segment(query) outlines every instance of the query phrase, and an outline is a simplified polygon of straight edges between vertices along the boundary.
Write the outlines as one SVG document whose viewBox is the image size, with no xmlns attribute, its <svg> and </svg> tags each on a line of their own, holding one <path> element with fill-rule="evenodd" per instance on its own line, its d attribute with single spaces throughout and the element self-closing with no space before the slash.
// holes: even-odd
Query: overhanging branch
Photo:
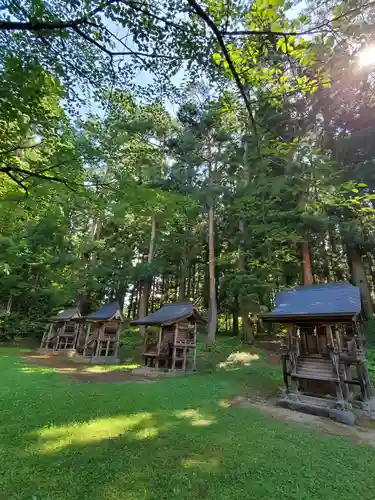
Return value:
<svg viewBox="0 0 375 500">
<path fill-rule="evenodd" d="M 215 36 L 217 41 L 220 46 L 226 61 L 233 76 L 244 102 L 251 121 L 255 136 L 256 134 L 256 123 L 254 118 L 252 109 L 251 104 L 244 86 L 232 60 L 229 53 L 220 31 L 217 26 L 214 22 L 202 7 L 194 0 L 187 0 L 190 5 L 194 10 L 199 17 L 204 21 L 211 30 Z"/>
<path fill-rule="evenodd" d="M 47 22 L 35 20 L 35 21 L 24 22 L 14 21 L 0 21 L 0 30 L 15 31 L 45 31 L 72 28 L 84 24 L 91 18 L 97 14 L 101 13 L 108 7 L 113 4 L 121 2 L 123 0 L 107 0 L 106 2 L 102 3 L 96 8 L 89 12 L 84 17 L 66 21 L 58 20 Z"/>
</svg>

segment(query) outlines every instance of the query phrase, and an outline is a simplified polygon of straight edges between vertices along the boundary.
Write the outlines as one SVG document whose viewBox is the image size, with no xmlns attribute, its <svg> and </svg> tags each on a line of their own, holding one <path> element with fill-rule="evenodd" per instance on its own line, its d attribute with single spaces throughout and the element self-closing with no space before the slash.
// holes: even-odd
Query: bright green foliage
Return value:
<svg viewBox="0 0 375 500">
<path fill-rule="evenodd" d="M 215 206 L 215 273 L 219 312 L 230 330 L 240 310 L 255 316 L 272 307 L 277 291 L 301 283 L 300 244 L 308 243 L 316 282 L 350 279 L 351 251 L 362 259 L 372 295 L 375 291 L 374 255 L 374 189 L 372 123 L 374 112 L 372 84 L 367 71 L 358 69 L 354 50 L 364 37 L 371 38 L 371 22 L 367 27 L 353 4 L 350 15 L 345 13 L 346 5 L 328 2 L 319 8 L 307 2 L 299 16 L 291 15 L 289 2 L 279 0 L 244 2 L 158 2 L 143 8 L 135 2 L 84 3 L 29 0 L 22 7 L 13 1 L 8 11 L 1 10 L 0 42 L 4 55 L 1 67 L 0 103 L 0 302 L 2 335 L 40 334 L 40 324 L 51 313 L 85 296 L 92 308 L 107 300 L 120 299 L 129 318 L 137 316 L 141 291 L 150 283 L 150 310 L 167 301 L 192 299 L 206 312 L 209 296 L 207 206 Z M 151 86 L 139 89 L 132 80 L 138 69 L 146 69 L 157 78 Z M 80 115 L 80 107 L 89 93 L 100 106 L 97 114 Z M 152 220 L 156 222 L 154 256 L 149 263 Z M 178 93 L 169 79 L 184 66 Z M 335 16 L 334 31 L 345 43 L 338 43 L 325 20 Z M 173 96 L 174 114 L 166 111 L 163 101 Z M 366 16 L 371 20 L 374 13 L 369 5 Z"/>
</svg>

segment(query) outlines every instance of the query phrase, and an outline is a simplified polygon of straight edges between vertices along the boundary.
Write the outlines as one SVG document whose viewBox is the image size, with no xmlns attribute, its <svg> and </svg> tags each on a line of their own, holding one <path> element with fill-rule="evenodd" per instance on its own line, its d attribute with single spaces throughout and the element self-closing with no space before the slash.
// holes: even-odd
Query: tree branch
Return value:
<svg viewBox="0 0 375 500">
<path fill-rule="evenodd" d="M 226 61 L 233 76 L 244 102 L 250 118 L 253 128 L 255 136 L 256 134 L 256 123 L 253 114 L 252 108 L 249 100 L 244 86 L 237 71 L 231 58 L 222 36 L 218 28 L 209 16 L 195 0 L 187 0 L 190 5 L 201 19 L 206 23 L 216 37 L 217 41 L 221 48 Z"/>
<path fill-rule="evenodd" d="M 89 12 L 83 17 L 72 20 L 65 21 L 59 20 L 49 22 L 39 21 L 20 22 L 18 21 L 0 21 L 0 30 L 16 31 L 14 30 L 23 31 L 39 31 L 72 28 L 86 23 L 88 19 L 103 11 L 112 4 L 121 2 L 123 0 L 108 0 Z"/>
<path fill-rule="evenodd" d="M 25 192 L 25 197 L 28 198 L 29 194 L 27 187 L 23 184 L 21 180 L 18 179 L 14 176 L 13 176 L 11 172 L 6 172 L 6 175 L 10 178 L 22 188 Z"/>
<path fill-rule="evenodd" d="M 164 54 L 142 53 L 144 52 L 131 51 L 133 50 L 115 52 L 110 50 L 85 33 L 78 27 L 73 27 L 73 30 L 79 35 L 85 39 L 85 40 L 94 45 L 100 50 L 107 54 L 111 58 L 121 56 L 134 56 L 155 58 L 172 59 L 183 59 L 176 56 L 172 56 Z M 108 33 L 116 38 L 115 35 L 106 28 L 105 28 Z"/>
<path fill-rule="evenodd" d="M 0 173 L 4 173 L 10 177 L 15 181 L 14 173 L 26 174 L 28 176 L 25 180 L 31 177 L 33 177 L 45 180 L 52 181 L 64 184 L 69 190 L 75 191 L 69 184 L 69 180 L 58 177 L 52 176 L 47 176 L 25 169 L 13 166 L 7 166 L 5 167 L 0 167 Z M 20 184 L 21 180 L 16 183 Z"/>
<path fill-rule="evenodd" d="M 0 151 L 0 155 L 4 155 L 9 154 L 18 150 L 30 149 L 38 147 L 44 145 L 43 141 L 39 143 L 27 146 L 22 146 L 22 147 L 19 145 L 8 150 L 2 151 Z"/>
<path fill-rule="evenodd" d="M 305 31 L 299 32 L 285 32 L 269 30 L 241 30 L 220 32 L 222 36 L 237 36 L 252 35 L 256 36 L 263 35 L 269 35 L 282 37 L 289 36 L 300 36 L 312 34 L 320 33 L 326 28 L 329 30 L 332 24 L 333 23 L 347 16 L 368 8 L 375 5 L 375 1 L 372 1 L 365 4 L 351 9 L 329 20 L 324 21 L 324 22 Z"/>
</svg>

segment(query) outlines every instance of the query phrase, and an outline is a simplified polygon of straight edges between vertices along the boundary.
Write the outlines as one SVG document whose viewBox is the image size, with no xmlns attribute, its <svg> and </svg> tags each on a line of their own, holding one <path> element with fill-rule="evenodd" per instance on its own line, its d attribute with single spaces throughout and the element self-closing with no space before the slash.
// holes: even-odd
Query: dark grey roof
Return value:
<svg viewBox="0 0 375 500">
<path fill-rule="evenodd" d="M 188 302 L 186 303 L 178 303 L 168 304 L 163 306 L 152 314 L 145 317 L 131 322 L 132 324 L 139 325 L 157 325 L 170 324 L 182 319 L 192 317 L 190 316 L 199 317 L 195 309 L 194 304 Z"/>
<path fill-rule="evenodd" d="M 75 306 L 74 308 L 70 308 L 62 312 L 61 313 L 50 318 L 51 321 L 68 321 L 74 317 L 80 317 L 79 311 Z"/>
<path fill-rule="evenodd" d="M 108 304 L 102 305 L 99 309 L 99 310 L 94 313 L 85 316 L 85 319 L 90 320 L 95 320 L 99 321 L 102 320 L 108 320 L 114 317 L 118 313 L 120 313 L 120 307 L 118 303 L 119 302 L 113 302 Z"/>
<path fill-rule="evenodd" d="M 263 319 L 270 321 L 280 321 L 285 318 L 296 319 L 306 317 L 312 317 L 316 318 L 321 317 L 351 317 L 361 312 L 361 300 L 359 287 L 354 286 L 349 283 L 329 283 L 325 284 L 298 287 L 279 293 L 276 298 L 276 308 L 270 313 L 263 315 Z"/>
</svg>

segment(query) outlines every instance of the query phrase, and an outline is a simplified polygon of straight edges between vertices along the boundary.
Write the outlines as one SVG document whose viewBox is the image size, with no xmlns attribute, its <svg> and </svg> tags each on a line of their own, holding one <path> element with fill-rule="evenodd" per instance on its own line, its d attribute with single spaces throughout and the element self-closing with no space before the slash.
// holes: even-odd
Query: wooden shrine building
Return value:
<svg viewBox="0 0 375 500">
<path fill-rule="evenodd" d="M 77 308 L 70 308 L 55 316 L 51 317 L 44 333 L 39 350 L 40 353 L 65 352 L 69 352 L 74 349 L 79 330 L 79 325 L 78 321 L 80 317 L 80 314 Z"/>
<path fill-rule="evenodd" d="M 285 324 L 287 328 L 283 349 L 282 360 L 283 374 L 287 397 L 295 401 L 308 401 L 310 396 L 317 397 L 327 406 L 343 409 L 351 408 L 353 403 L 366 404 L 369 400 L 372 392 L 364 352 L 364 338 L 361 326 L 362 319 L 360 289 L 348 283 L 329 283 L 325 284 L 299 287 L 279 293 L 276 299 L 276 307 L 272 312 L 262 316 L 264 321 Z"/>
<path fill-rule="evenodd" d="M 139 319 L 132 322 L 135 325 L 146 325 L 145 342 L 143 357 L 145 365 L 156 369 L 172 370 L 170 371 L 181 370 L 196 369 L 196 323 L 200 318 L 193 304 L 191 303 L 175 303 L 165 305 L 151 315 Z M 152 329 L 153 326 L 158 328 L 155 330 Z"/>
<path fill-rule="evenodd" d="M 99 310 L 80 319 L 81 326 L 76 344 L 75 351 L 72 359 L 77 362 L 97 364 L 115 364 L 119 363 L 118 353 L 120 336 L 120 330 L 122 318 L 120 308 L 118 302 L 114 302 L 100 306 Z"/>
</svg>

